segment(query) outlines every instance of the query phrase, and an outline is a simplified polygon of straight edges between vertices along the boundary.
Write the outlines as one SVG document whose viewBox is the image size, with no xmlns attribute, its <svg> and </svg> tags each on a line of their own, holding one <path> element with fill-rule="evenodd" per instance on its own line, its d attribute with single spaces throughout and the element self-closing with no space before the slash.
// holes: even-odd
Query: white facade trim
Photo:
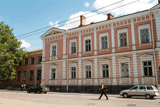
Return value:
<svg viewBox="0 0 160 107">
<path fill-rule="evenodd" d="M 116 76 L 116 59 L 115 55 L 113 56 L 112 57 L 112 68 L 113 78 L 117 77 Z M 112 85 L 117 85 L 117 81 L 116 80 L 118 79 L 113 79 L 113 81 Z"/>
<path fill-rule="evenodd" d="M 66 61 L 63 61 L 63 69 L 62 78 L 65 79 L 66 79 Z"/>
<path fill-rule="evenodd" d="M 81 31 L 79 31 L 79 57 L 81 57 Z"/>
<path fill-rule="evenodd" d="M 133 46 L 132 50 L 136 50 L 135 39 L 135 31 L 133 18 L 131 18 L 131 27 L 132 39 L 132 48 Z"/>
<path fill-rule="evenodd" d="M 66 58 L 66 34 L 64 34 L 63 37 L 63 58 Z"/>
<path fill-rule="evenodd" d="M 115 42 L 114 35 L 114 31 L 113 22 L 111 25 L 111 30 L 112 42 L 112 52 L 115 53 L 115 45 L 114 40 Z"/>
<path fill-rule="evenodd" d="M 94 55 L 97 55 L 97 37 L 96 30 L 96 26 L 94 29 Z"/>
</svg>

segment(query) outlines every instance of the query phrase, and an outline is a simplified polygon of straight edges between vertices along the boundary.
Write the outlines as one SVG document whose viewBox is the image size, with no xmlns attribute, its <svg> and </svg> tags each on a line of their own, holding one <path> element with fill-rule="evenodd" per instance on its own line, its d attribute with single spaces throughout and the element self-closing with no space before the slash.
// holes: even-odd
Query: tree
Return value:
<svg viewBox="0 0 160 107">
<path fill-rule="evenodd" d="M 5 82 L 10 80 L 13 81 L 16 75 L 16 72 L 15 67 L 19 65 L 19 63 L 27 57 L 28 57 L 28 54 L 22 49 L 26 49 L 24 48 L 20 48 L 20 46 L 22 43 L 22 42 L 17 40 L 13 33 L 12 34 L 13 29 L 9 29 L 11 28 L 9 26 L 4 24 L 4 22 L 0 22 L 0 80 L 1 82 L 5 81 Z"/>
</svg>

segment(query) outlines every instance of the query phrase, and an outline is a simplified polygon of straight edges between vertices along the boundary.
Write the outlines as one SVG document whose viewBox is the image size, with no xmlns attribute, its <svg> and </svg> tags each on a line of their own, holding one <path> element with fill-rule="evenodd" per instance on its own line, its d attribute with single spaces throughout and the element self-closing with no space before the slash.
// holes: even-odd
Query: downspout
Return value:
<svg viewBox="0 0 160 107">
<path fill-rule="evenodd" d="M 152 14 L 151 9 L 149 9 L 149 13 L 151 18 L 151 22 L 152 36 L 153 39 L 152 40 L 153 45 L 154 59 L 154 64 L 155 62 L 154 66 L 156 74 L 156 84 L 158 88 L 158 80 L 157 75 L 157 71 L 156 64 L 157 66 L 156 60 L 155 49 L 155 45 L 153 31 L 153 27 Z"/>
</svg>

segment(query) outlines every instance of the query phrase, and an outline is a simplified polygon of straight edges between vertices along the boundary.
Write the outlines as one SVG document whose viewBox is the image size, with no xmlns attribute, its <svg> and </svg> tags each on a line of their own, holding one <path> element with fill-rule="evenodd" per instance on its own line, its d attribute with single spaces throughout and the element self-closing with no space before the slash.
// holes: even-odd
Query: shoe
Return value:
<svg viewBox="0 0 160 107">
<path fill-rule="evenodd" d="M 99 100 L 101 99 L 99 98 L 98 98 Z"/>
<path fill-rule="evenodd" d="M 108 100 L 108 99 L 109 98 L 105 99 Z"/>
</svg>

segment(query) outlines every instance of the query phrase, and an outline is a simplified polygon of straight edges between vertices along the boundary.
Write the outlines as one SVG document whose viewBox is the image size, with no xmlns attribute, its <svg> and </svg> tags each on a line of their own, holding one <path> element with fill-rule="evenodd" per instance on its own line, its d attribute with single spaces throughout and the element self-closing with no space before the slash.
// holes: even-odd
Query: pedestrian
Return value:
<svg viewBox="0 0 160 107">
<path fill-rule="evenodd" d="M 108 100 L 108 96 L 106 95 L 106 91 L 107 91 L 106 87 L 104 87 L 103 83 L 101 83 L 102 87 L 103 88 L 99 88 L 99 90 L 103 90 L 101 92 L 101 94 L 99 98 L 100 100 L 103 94 L 106 96 L 106 100 Z"/>
<path fill-rule="evenodd" d="M 21 86 L 21 91 L 23 91 L 23 83 Z"/>
</svg>

